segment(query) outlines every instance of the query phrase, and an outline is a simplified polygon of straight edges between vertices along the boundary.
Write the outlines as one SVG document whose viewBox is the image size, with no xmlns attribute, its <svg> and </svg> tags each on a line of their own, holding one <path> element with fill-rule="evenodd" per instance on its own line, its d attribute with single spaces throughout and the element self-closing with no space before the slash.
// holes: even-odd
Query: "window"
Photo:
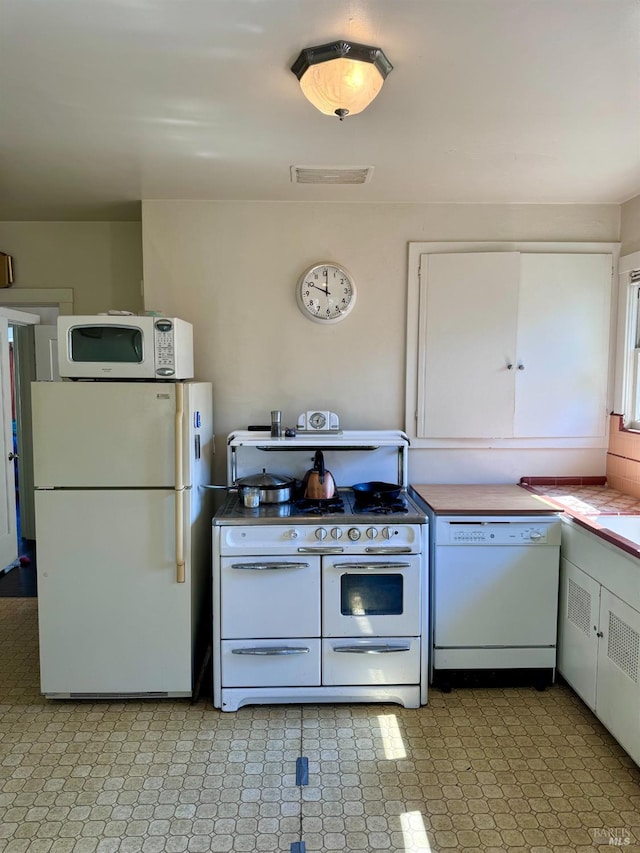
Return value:
<svg viewBox="0 0 640 853">
<path fill-rule="evenodd" d="M 626 333 L 624 366 L 622 379 L 623 384 L 622 412 L 626 426 L 635 429 L 640 429 L 640 267 L 631 269 L 624 269 L 626 259 L 621 259 L 621 269 L 620 273 L 622 293 L 626 298 Z"/>
</svg>

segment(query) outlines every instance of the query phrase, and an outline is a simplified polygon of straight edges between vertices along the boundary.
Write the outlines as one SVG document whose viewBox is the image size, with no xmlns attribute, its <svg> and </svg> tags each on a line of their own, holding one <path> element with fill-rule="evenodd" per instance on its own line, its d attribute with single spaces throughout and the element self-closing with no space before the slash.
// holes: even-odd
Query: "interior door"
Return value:
<svg viewBox="0 0 640 853">
<path fill-rule="evenodd" d="M 0 415 L 2 422 L 0 426 L 0 452 L 3 462 L 0 468 L 0 570 L 17 561 L 18 553 L 16 518 L 16 454 L 14 449 L 13 434 L 14 408 L 12 390 L 12 371 L 10 362 L 8 329 L 9 323 L 22 325 L 39 323 L 39 317 L 23 312 L 0 308 Z"/>
<path fill-rule="evenodd" d="M 8 332 L 8 320 L 0 315 L 0 388 L 2 424 L 0 430 L 0 451 L 3 463 L 0 469 L 0 568 L 6 567 L 17 559 L 16 505 L 15 500 L 15 469 L 13 445 L 11 379 Z"/>
</svg>

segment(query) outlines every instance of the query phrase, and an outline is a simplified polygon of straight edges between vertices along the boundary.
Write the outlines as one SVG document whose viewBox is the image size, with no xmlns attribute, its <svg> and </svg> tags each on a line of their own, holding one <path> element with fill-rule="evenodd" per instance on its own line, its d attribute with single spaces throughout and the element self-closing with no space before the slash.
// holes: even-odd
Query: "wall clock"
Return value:
<svg viewBox="0 0 640 853">
<path fill-rule="evenodd" d="M 356 300 L 356 288 L 351 274 L 341 266 L 331 263 L 324 263 L 314 265 L 304 272 L 297 283 L 296 292 L 297 301 L 300 309 L 307 318 L 319 323 L 335 323 L 344 319 L 353 308 Z"/>
</svg>

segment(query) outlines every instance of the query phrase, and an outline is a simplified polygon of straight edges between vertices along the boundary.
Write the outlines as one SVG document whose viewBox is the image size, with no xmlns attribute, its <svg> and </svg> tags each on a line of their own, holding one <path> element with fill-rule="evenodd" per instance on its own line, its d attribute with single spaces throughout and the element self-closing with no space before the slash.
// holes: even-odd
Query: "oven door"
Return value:
<svg viewBox="0 0 640 853">
<path fill-rule="evenodd" d="M 422 571 L 420 554 L 398 557 L 378 556 L 324 557 L 322 571 L 323 603 L 323 637 L 347 637 L 416 636 L 420 634 L 421 622 Z"/>
</svg>

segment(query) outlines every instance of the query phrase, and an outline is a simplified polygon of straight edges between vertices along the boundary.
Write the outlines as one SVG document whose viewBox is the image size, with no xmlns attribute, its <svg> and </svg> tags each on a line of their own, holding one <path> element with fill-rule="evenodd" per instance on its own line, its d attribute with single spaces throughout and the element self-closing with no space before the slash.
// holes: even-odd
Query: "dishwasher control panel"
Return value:
<svg viewBox="0 0 640 853">
<path fill-rule="evenodd" d="M 437 546 L 448 545 L 462 546 L 467 545 L 559 545 L 560 535 L 560 523 L 556 518 L 545 521 L 534 519 L 506 521 L 502 520 L 487 520 L 454 518 L 444 519 L 439 518 L 436 523 L 436 542 Z"/>
</svg>

